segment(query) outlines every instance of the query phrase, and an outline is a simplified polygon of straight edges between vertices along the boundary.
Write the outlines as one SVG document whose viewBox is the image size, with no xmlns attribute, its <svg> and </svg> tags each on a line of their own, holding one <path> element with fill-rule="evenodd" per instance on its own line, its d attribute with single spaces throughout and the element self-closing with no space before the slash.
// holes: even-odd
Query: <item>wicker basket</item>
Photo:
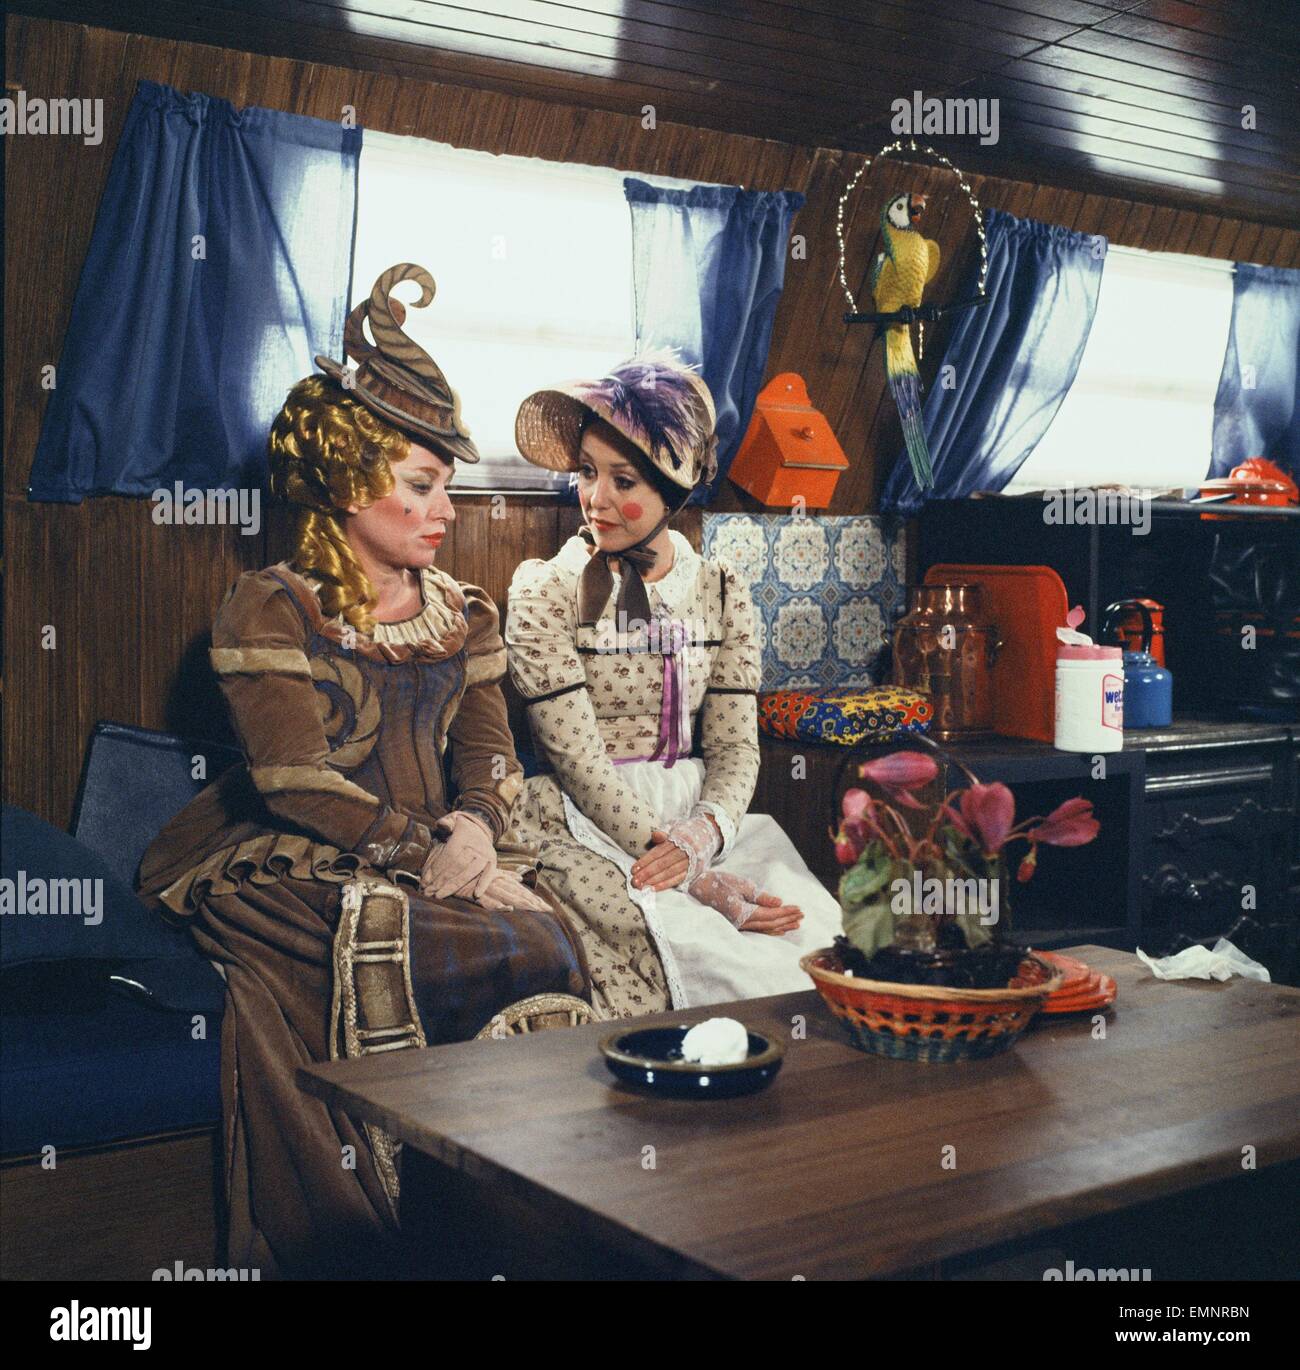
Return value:
<svg viewBox="0 0 1300 1370">
<path fill-rule="evenodd" d="M 800 962 L 834 1015 L 842 1022 L 853 1044 L 863 1051 L 899 1059 L 940 1062 L 989 1057 L 1007 1049 L 1017 1040 L 1048 995 L 1063 982 L 1062 972 L 1028 952 L 1011 984 L 1005 989 L 974 990 L 876 981 L 844 974 L 840 957 L 832 947 L 806 954 Z"/>
</svg>

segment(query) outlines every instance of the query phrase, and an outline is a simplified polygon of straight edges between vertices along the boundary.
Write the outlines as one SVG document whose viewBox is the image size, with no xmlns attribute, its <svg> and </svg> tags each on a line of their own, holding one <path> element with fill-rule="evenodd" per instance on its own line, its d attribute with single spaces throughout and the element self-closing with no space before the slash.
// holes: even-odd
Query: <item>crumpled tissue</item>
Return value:
<svg viewBox="0 0 1300 1370">
<path fill-rule="evenodd" d="M 1197 945 L 1188 947 L 1172 956 L 1154 960 L 1137 947 L 1136 954 L 1158 979 L 1169 980 L 1196 978 L 1223 981 L 1235 975 L 1271 983 L 1271 977 L 1267 968 L 1247 956 L 1226 938 L 1220 938 L 1212 949 Z"/>
</svg>

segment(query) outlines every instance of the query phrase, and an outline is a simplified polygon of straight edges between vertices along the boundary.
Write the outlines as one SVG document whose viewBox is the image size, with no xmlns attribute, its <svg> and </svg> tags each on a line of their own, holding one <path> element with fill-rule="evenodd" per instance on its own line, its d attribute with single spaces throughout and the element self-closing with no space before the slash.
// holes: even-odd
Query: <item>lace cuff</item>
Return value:
<svg viewBox="0 0 1300 1370">
<path fill-rule="evenodd" d="M 713 860 L 713 864 L 723 861 L 728 856 L 735 841 L 737 826 L 725 808 L 715 802 L 702 800 L 697 803 L 692 810 L 692 816 L 701 813 L 706 813 L 716 820 L 722 839 L 722 843 Z"/>
</svg>

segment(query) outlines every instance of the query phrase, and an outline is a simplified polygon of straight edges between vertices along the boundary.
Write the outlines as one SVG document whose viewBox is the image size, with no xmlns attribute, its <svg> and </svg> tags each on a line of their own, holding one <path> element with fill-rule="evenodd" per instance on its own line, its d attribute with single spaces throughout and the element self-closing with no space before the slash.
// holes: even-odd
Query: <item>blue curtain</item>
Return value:
<svg viewBox="0 0 1300 1370">
<path fill-rule="evenodd" d="M 1235 268 L 1233 309 L 1223 369 L 1216 397 L 1210 477 L 1226 477 L 1233 467 L 1253 456 L 1264 456 L 1300 479 L 1300 271 L 1238 263 Z"/>
<path fill-rule="evenodd" d="M 685 360 L 699 364 L 717 409 L 718 473 L 713 483 L 693 496 L 694 502 L 707 503 L 727 472 L 747 428 L 766 367 L 774 320 L 783 285 L 788 239 L 793 218 L 806 199 L 795 191 L 761 192 L 718 186 L 671 189 L 626 177 L 624 186 L 632 217 L 637 347 L 676 346 Z"/>
<path fill-rule="evenodd" d="M 239 110 L 222 100 L 140 80 L 112 163 L 74 303 L 30 478 L 29 499 L 74 502 L 93 494 L 147 495 L 178 480 L 193 488 L 257 486 L 264 478 L 268 427 L 291 384 L 312 370 L 316 351 L 339 356 L 349 294 L 361 129 L 255 107 Z"/>
<path fill-rule="evenodd" d="M 883 509 L 911 516 L 929 499 L 958 499 L 980 490 L 1002 490 L 1043 437 L 1075 378 L 1095 315 L 1107 240 L 992 209 L 986 211 L 989 304 L 957 314 L 943 360 L 923 405 L 923 422 L 934 468 L 935 489 L 923 493 L 916 485 L 906 453 L 901 451 L 889 474 L 882 499 Z M 964 298 L 977 292 L 978 262 L 954 297 Z M 945 373 L 953 383 L 944 389 Z"/>
</svg>

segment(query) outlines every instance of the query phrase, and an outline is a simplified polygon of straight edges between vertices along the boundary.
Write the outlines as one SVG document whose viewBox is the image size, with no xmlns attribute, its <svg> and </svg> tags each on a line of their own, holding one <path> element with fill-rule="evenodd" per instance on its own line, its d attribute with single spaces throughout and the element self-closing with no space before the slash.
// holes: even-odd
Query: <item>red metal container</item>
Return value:
<svg viewBox="0 0 1300 1370">
<path fill-rule="evenodd" d="M 729 471 L 730 480 L 766 505 L 791 509 L 800 497 L 807 509 L 824 509 L 829 505 L 840 473 L 850 465 L 825 416 L 811 405 L 804 380 L 795 373 L 782 373 L 769 382 L 758 396 L 750 425 Z"/>
</svg>

